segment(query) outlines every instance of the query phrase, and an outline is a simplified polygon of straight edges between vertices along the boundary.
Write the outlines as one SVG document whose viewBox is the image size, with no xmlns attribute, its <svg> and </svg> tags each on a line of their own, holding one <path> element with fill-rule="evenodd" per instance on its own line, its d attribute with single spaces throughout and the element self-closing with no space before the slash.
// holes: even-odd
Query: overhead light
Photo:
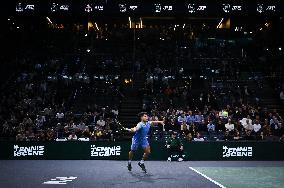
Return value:
<svg viewBox="0 0 284 188">
<path fill-rule="evenodd" d="M 89 35 L 86 33 L 85 36 L 86 37 Z"/>
<path fill-rule="evenodd" d="M 15 28 L 19 29 L 19 26 L 18 26 Z"/>
<path fill-rule="evenodd" d="M 98 31 L 99 29 L 97 23 L 95 21 L 95 26 Z"/>
<path fill-rule="evenodd" d="M 89 53 L 91 50 L 89 49 L 85 50 Z"/>
<path fill-rule="evenodd" d="M 53 24 L 50 18 L 48 17 L 46 17 L 47 21 L 51 24 Z"/>
<path fill-rule="evenodd" d="M 282 49 L 281 47 L 278 48 L 280 52 Z"/>
<path fill-rule="evenodd" d="M 129 28 L 133 28 L 132 27 L 131 17 L 128 17 L 129 23 Z"/>
<path fill-rule="evenodd" d="M 141 16 L 140 19 L 140 28 L 143 28 L 143 22 Z"/>
<path fill-rule="evenodd" d="M 267 51 L 270 49 L 266 48 L 266 52 Z"/>
<path fill-rule="evenodd" d="M 10 21 L 10 18 L 8 18 L 8 21 Z"/>
<path fill-rule="evenodd" d="M 250 34 L 254 33 L 252 32 L 251 30 Z"/>
<path fill-rule="evenodd" d="M 217 24 L 217 29 L 220 28 L 221 25 L 224 19 L 225 18 L 221 18 L 221 19 L 218 25 Z"/>
<path fill-rule="evenodd" d="M 269 24 L 268 22 L 264 24 L 266 25 L 264 26 L 269 27 L 270 23 Z"/>
</svg>

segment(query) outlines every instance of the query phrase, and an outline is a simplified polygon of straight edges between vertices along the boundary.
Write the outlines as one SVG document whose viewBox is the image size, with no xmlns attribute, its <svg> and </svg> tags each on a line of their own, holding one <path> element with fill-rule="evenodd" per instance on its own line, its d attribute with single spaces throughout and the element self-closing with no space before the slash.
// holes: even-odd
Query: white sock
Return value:
<svg viewBox="0 0 284 188">
<path fill-rule="evenodd" d="M 143 159 L 139 162 L 143 164 L 144 164 L 144 160 Z"/>
<path fill-rule="evenodd" d="M 131 160 L 129 160 L 128 163 L 131 164 Z"/>
</svg>

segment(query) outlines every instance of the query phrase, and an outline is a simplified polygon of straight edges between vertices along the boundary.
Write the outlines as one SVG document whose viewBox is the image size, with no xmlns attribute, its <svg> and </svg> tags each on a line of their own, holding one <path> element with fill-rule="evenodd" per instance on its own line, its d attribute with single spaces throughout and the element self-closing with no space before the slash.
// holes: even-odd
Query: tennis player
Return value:
<svg viewBox="0 0 284 188">
<path fill-rule="evenodd" d="M 138 164 L 142 170 L 146 173 L 147 172 L 145 167 L 144 162 L 147 158 L 150 153 L 150 147 L 149 143 L 147 139 L 147 135 L 152 124 L 162 124 L 164 127 L 164 121 L 148 121 L 148 116 L 146 112 L 142 112 L 137 115 L 139 116 L 141 120 L 137 125 L 136 127 L 129 129 L 125 129 L 132 132 L 135 132 L 134 136 L 132 138 L 131 150 L 129 152 L 129 159 L 127 167 L 130 172 L 132 169 L 131 163 L 134 153 L 138 148 L 140 146 L 143 148 L 144 152 L 142 159 Z"/>
</svg>

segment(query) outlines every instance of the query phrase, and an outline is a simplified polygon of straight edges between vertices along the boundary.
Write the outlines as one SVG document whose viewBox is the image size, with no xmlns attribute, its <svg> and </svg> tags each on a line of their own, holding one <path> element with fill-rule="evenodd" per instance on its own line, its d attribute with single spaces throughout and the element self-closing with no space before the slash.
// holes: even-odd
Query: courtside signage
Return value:
<svg viewBox="0 0 284 188">
<path fill-rule="evenodd" d="M 54 185 L 63 185 L 61 184 L 65 185 L 69 182 L 71 182 L 77 178 L 78 177 L 74 177 L 72 176 L 70 177 L 57 177 L 52 179 L 48 181 L 43 182 L 43 184 Z"/>
<path fill-rule="evenodd" d="M 45 147 L 43 146 L 36 146 L 22 147 L 18 145 L 14 145 L 14 157 L 27 156 L 42 156 L 44 155 L 44 151 Z"/>
<path fill-rule="evenodd" d="M 95 145 L 91 145 L 91 157 L 103 157 L 116 156 L 120 156 L 121 152 L 121 146 L 104 147 L 99 147 Z"/>
<path fill-rule="evenodd" d="M 236 157 L 252 157 L 253 155 L 253 147 L 231 147 L 223 146 L 223 158 Z"/>
</svg>

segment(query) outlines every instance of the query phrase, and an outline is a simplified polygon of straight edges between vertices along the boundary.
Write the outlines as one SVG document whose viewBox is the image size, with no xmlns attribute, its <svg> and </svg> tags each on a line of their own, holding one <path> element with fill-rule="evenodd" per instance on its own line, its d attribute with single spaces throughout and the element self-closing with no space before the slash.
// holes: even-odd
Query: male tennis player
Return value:
<svg viewBox="0 0 284 188">
<path fill-rule="evenodd" d="M 144 152 L 142 159 L 138 164 L 142 170 L 146 173 L 147 172 L 145 167 L 144 162 L 147 158 L 150 153 L 150 146 L 147 139 L 147 135 L 152 124 L 160 124 L 164 125 L 164 121 L 148 121 L 148 116 L 146 112 L 142 112 L 137 115 L 139 116 L 141 120 L 137 125 L 136 127 L 129 129 L 125 129 L 132 132 L 135 132 L 134 136 L 132 138 L 131 150 L 129 152 L 129 159 L 127 167 L 130 172 L 132 169 L 131 163 L 134 153 L 138 148 L 140 146 L 143 148 Z"/>
</svg>

